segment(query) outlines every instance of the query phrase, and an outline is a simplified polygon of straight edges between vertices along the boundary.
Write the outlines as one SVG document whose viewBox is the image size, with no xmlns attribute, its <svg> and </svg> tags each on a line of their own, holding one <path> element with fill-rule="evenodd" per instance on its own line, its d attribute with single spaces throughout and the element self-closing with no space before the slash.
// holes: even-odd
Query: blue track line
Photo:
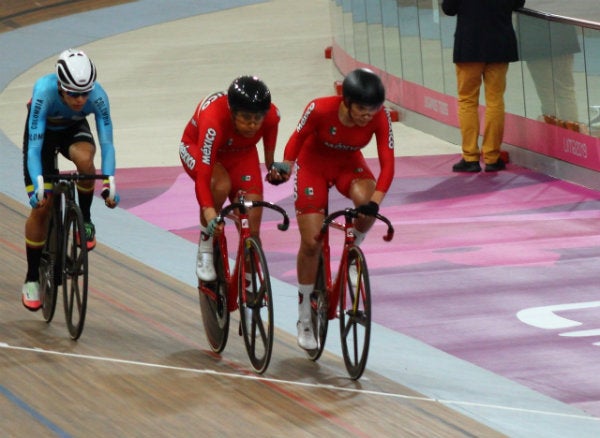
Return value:
<svg viewBox="0 0 600 438">
<path fill-rule="evenodd" d="M 45 427 L 55 435 L 62 438 L 69 438 L 72 436 L 52 422 L 36 410 L 5 387 L 0 384 L 0 393 L 8 400 L 23 411 L 29 414 L 36 421 Z"/>
</svg>

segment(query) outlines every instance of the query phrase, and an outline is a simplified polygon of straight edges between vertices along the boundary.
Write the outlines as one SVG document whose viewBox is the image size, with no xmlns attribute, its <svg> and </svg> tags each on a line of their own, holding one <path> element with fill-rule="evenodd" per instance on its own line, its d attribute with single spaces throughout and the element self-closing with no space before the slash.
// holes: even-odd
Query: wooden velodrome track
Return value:
<svg viewBox="0 0 600 438">
<path fill-rule="evenodd" d="M 26 267 L 23 239 L 23 228 L 28 209 L 5 195 L 0 195 L 0 280 L 3 293 L 0 297 L 1 335 L 0 413 L 2 436 L 17 437 L 68 436 L 160 436 L 178 437 L 199 436 L 413 436 L 441 437 L 462 436 L 501 436 L 494 431 L 436 402 L 367 370 L 361 382 L 347 380 L 340 357 L 325 353 L 316 365 L 304 358 L 291 335 L 277 330 L 272 362 L 265 376 L 259 377 L 250 372 L 243 343 L 237 335 L 237 316 L 233 319 L 230 340 L 222 357 L 208 351 L 202 327 L 195 289 L 133 260 L 101 244 L 91 253 L 90 296 L 85 330 L 79 342 L 69 340 L 59 301 L 54 322 L 46 325 L 41 315 L 27 312 L 21 305 L 18 293 Z M 0 32 L 59 16 L 119 3 L 124 1 L 44 1 L 4 0 L 0 6 Z"/>
<path fill-rule="evenodd" d="M 155 271 L 100 244 L 91 254 L 90 293 L 88 316 L 82 338 L 75 343 L 69 339 L 60 306 L 52 323 L 47 325 L 39 314 L 31 314 L 22 308 L 17 294 L 25 268 L 22 228 L 28 208 L 0 194 L 0 252 L 3 262 L 0 268 L 2 290 L 15 292 L 2 294 L 0 306 L 3 316 L 0 331 L 5 346 L 0 349 L 2 364 L 2 396 L 0 400 L 3 436 L 130 436 L 282 436 L 418 436 L 439 437 L 462 436 L 501 436 L 490 429 L 404 387 L 368 371 L 360 382 L 346 379 L 341 358 L 326 354 L 315 364 L 302 357 L 292 336 L 276 330 L 273 360 L 263 379 L 250 372 L 242 340 L 237 335 L 237 316 L 233 319 L 229 342 L 221 358 L 207 350 L 194 288 Z"/>
</svg>

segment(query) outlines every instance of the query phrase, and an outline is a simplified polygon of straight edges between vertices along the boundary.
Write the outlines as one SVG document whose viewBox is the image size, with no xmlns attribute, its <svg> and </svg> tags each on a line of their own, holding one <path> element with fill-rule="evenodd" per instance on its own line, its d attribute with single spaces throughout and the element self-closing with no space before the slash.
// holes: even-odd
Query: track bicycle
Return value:
<svg viewBox="0 0 600 438">
<path fill-rule="evenodd" d="M 228 340 L 230 313 L 240 308 L 240 321 L 239 334 L 243 337 L 246 350 L 252 366 L 257 373 L 261 374 L 265 372 L 270 362 L 274 332 L 273 297 L 267 263 L 260 240 L 250 235 L 248 211 L 253 208 L 262 207 L 276 211 L 283 216 L 283 222 L 276 226 L 283 232 L 289 228 L 289 217 L 284 209 L 274 204 L 263 201 L 248 201 L 240 194 L 238 200 L 225 207 L 216 218 L 219 223 L 224 223 L 226 218 L 234 221 L 239 235 L 239 241 L 233 271 L 230 271 L 226 236 L 224 232 L 213 240 L 213 257 L 217 279 L 212 282 L 199 281 L 199 299 L 203 323 L 208 341 L 213 352 L 218 353 L 223 351 Z"/>
<path fill-rule="evenodd" d="M 87 305 L 88 285 L 88 253 L 83 216 L 76 197 L 76 182 L 84 180 L 108 179 L 110 187 L 108 194 L 103 192 L 103 197 L 114 196 L 115 190 L 114 177 L 101 174 L 92 174 L 65 173 L 44 176 L 43 181 L 52 182 L 52 204 L 46 241 L 42 253 L 39 271 L 40 275 L 40 295 L 42 302 L 42 313 L 46 322 L 51 323 L 55 312 L 58 292 L 58 287 L 62 285 L 65 317 L 69 333 L 72 339 L 76 340 L 81 336 L 84 326 Z"/>
<path fill-rule="evenodd" d="M 370 283 L 365 255 L 359 246 L 354 245 L 353 220 L 359 216 L 356 208 L 347 208 L 328 215 L 324 220 L 319 235 L 315 237 L 322 242 L 314 290 L 311 296 L 311 320 L 313 331 L 317 341 L 317 349 L 306 350 L 309 358 L 314 361 L 318 360 L 324 350 L 329 320 L 339 317 L 341 345 L 345 366 L 352 380 L 358 380 L 365 370 L 369 350 L 372 312 Z M 330 227 L 344 232 L 343 248 L 335 281 L 332 278 L 329 232 Z M 392 241 L 394 229 L 387 217 L 377 214 L 373 217 L 387 224 L 387 233 L 382 237 L 386 241 Z M 342 223 L 335 221 L 341 216 L 345 217 Z"/>
</svg>

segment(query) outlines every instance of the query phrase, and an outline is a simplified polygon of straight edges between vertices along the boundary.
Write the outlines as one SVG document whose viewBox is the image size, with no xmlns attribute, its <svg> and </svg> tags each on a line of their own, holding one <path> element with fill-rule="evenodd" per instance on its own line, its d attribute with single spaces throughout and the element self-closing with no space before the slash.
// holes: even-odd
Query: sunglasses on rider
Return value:
<svg viewBox="0 0 600 438">
<path fill-rule="evenodd" d="M 71 97 L 74 98 L 82 97 L 86 97 L 90 94 L 89 90 L 88 92 L 80 92 L 66 91 L 65 89 L 66 94 Z"/>
<path fill-rule="evenodd" d="M 70 90 L 65 87 L 60 83 L 59 84 L 59 88 L 63 91 L 70 97 L 75 98 L 82 97 L 86 97 L 90 94 L 91 90 L 83 92 L 79 92 Z"/>
</svg>

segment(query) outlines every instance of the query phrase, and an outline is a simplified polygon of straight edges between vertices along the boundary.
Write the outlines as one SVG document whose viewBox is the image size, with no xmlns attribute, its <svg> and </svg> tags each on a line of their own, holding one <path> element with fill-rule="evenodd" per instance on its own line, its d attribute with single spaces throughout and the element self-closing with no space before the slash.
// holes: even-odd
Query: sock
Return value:
<svg viewBox="0 0 600 438">
<path fill-rule="evenodd" d="M 307 284 L 299 284 L 298 297 L 299 299 L 298 304 L 298 308 L 299 320 L 304 320 L 302 321 L 310 320 L 311 314 L 310 295 L 314 288 L 314 284 L 305 285 Z"/>
<path fill-rule="evenodd" d="M 355 236 L 355 242 L 354 240 L 355 245 L 359 246 L 363 241 L 366 236 L 367 232 L 366 231 L 364 232 L 360 231 L 355 228 L 353 229 L 353 233 Z"/>
<path fill-rule="evenodd" d="M 26 279 L 25 280 L 26 282 L 39 281 L 39 271 L 40 261 L 42 253 L 44 242 L 42 242 L 35 246 L 26 245 L 26 255 L 28 268 L 27 269 Z"/>
<path fill-rule="evenodd" d="M 91 215 L 90 211 L 93 198 L 93 187 L 90 189 L 83 188 L 77 185 L 78 199 L 80 208 L 83 216 L 84 222 L 91 222 Z"/>
</svg>

